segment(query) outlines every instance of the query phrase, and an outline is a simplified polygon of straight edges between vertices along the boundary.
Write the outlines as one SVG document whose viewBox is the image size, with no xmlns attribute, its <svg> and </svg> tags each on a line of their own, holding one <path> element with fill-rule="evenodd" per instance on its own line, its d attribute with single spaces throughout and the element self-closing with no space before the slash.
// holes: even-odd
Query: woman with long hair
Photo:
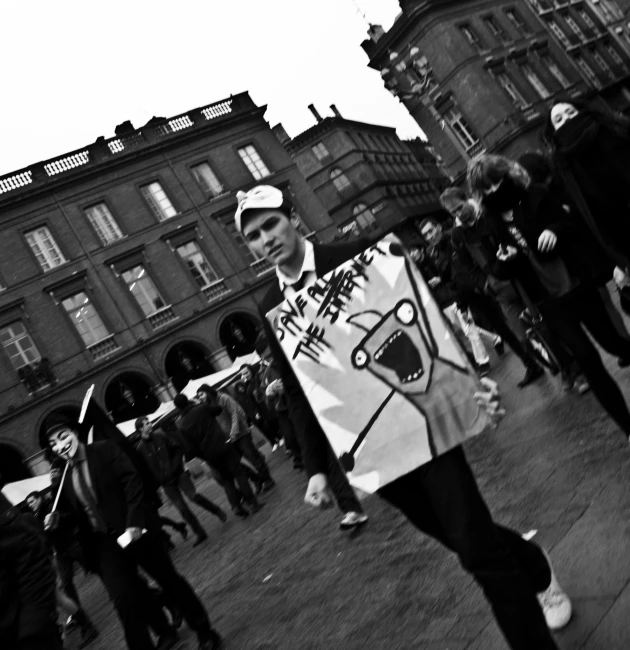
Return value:
<svg viewBox="0 0 630 650">
<path fill-rule="evenodd" d="M 574 202 L 585 224 L 614 262 L 623 269 L 627 269 L 630 262 L 630 120 L 620 115 L 607 114 L 570 99 L 556 102 L 550 109 L 542 135 L 543 139 L 550 149 L 557 172 Z"/>
<path fill-rule="evenodd" d="M 542 186 L 533 184 L 526 170 L 517 163 L 501 156 L 483 155 L 471 161 L 468 167 L 468 180 L 471 190 L 482 205 L 489 225 L 496 261 L 493 268 L 496 276 L 514 280 L 537 307 L 554 333 L 561 339 L 573 355 L 599 401 L 621 428 L 626 437 L 630 436 L 630 412 L 619 387 L 607 371 L 597 350 L 584 330 L 583 325 L 604 349 L 618 358 L 621 366 L 630 365 L 630 342 L 618 333 L 596 288 L 595 274 L 588 262 L 588 237 L 579 221 L 572 216 L 570 208 Z"/>
</svg>

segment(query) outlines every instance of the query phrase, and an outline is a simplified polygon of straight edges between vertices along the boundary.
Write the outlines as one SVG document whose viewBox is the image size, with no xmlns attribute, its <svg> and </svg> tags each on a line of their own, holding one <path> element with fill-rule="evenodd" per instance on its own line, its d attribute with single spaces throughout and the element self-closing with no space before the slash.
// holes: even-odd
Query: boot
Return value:
<svg viewBox="0 0 630 650">
<path fill-rule="evenodd" d="M 519 388 L 522 388 L 529 385 L 535 381 L 545 375 L 544 369 L 536 363 L 527 366 L 526 372 L 524 378 L 520 382 L 516 383 Z"/>
<path fill-rule="evenodd" d="M 261 510 L 264 505 L 265 504 L 258 501 L 258 500 L 254 498 L 253 500 L 248 503 L 248 508 L 249 506 L 250 513 L 254 514 Z"/>
<path fill-rule="evenodd" d="M 99 636 L 99 631 L 80 607 L 74 616 L 80 628 L 81 640 L 79 646 L 81 649 L 85 648 Z"/>
</svg>

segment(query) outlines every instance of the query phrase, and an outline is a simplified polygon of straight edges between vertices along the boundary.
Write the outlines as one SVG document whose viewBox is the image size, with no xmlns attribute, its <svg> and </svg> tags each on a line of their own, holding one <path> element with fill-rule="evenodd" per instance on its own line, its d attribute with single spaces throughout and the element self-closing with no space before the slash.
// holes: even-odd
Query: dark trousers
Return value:
<svg viewBox="0 0 630 650">
<path fill-rule="evenodd" d="M 255 444 L 253 440 L 252 435 L 249 433 L 240 437 L 233 441 L 234 448 L 240 453 L 242 457 L 250 463 L 254 468 L 259 478 L 264 481 L 271 480 L 270 472 L 264 456 Z"/>
<path fill-rule="evenodd" d="M 159 635 L 169 632 L 170 628 L 164 613 L 150 592 L 146 584 L 138 575 L 136 555 L 132 551 L 133 544 L 141 544 L 137 541 L 126 549 L 121 549 L 113 537 L 96 533 L 90 541 L 90 552 L 94 559 L 94 570 L 100 577 L 118 614 L 129 650 L 155 650 L 149 631 L 149 627 Z M 159 539 L 152 533 L 153 544 L 147 544 L 147 540 L 142 540 L 142 550 L 152 557 L 154 554 L 152 549 L 146 550 L 148 546 L 159 546 L 155 553 L 172 568 L 171 562 Z M 153 556 L 148 562 L 152 566 Z"/>
<path fill-rule="evenodd" d="M 135 561 L 160 587 L 179 608 L 188 626 L 202 638 L 208 638 L 211 627 L 206 610 L 189 583 L 177 572 L 163 544 L 155 533 L 147 533 L 139 540 L 131 545 L 126 549 Z"/>
<path fill-rule="evenodd" d="M 81 607 L 78 593 L 74 584 L 74 579 L 75 563 L 82 564 L 82 555 L 81 550 L 78 544 L 75 544 L 62 551 L 56 551 L 55 555 L 57 568 L 63 592 Z"/>
<path fill-rule="evenodd" d="M 52 622 L 36 634 L 19 640 L 17 646 L 11 646 L 5 650 L 62 650 L 63 646 L 58 627 Z"/>
<path fill-rule="evenodd" d="M 473 313 L 480 312 L 492 330 L 502 338 L 503 340 L 523 362 L 526 367 L 536 363 L 533 357 L 525 345 L 508 325 L 504 314 L 498 302 L 493 298 L 484 294 L 474 294 L 469 301 L 470 306 Z"/>
<path fill-rule="evenodd" d="M 492 608 L 499 626 L 512 650 L 557 650 L 535 594 L 549 587 L 551 576 L 550 567 L 541 549 L 516 533 L 493 522 L 491 515 L 481 495 L 461 447 L 456 447 L 379 490 L 378 494 L 403 513 L 416 528 L 429 535 L 457 554 L 464 569 L 472 575 L 481 587 Z"/>
<path fill-rule="evenodd" d="M 201 536 L 205 535 L 205 531 L 199 521 L 186 502 L 184 496 L 194 503 L 217 516 L 221 513 L 221 508 L 209 499 L 202 495 L 197 493 L 193 480 L 188 472 L 183 472 L 180 476 L 177 483 L 163 486 L 164 493 L 183 518 L 190 526 L 197 536 Z"/>
<path fill-rule="evenodd" d="M 356 495 L 355 491 L 349 483 L 336 455 L 331 446 L 327 443 L 327 474 L 329 485 L 338 506 L 343 513 L 353 512 L 362 513 L 364 512 L 361 504 Z"/>
<path fill-rule="evenodd" d="M 299 446 L 293 423 L 289 415 L 288 411 L 279 411 L 277 414 L 278 418 L 279 430 L 282 438 L 284 438 L 286 447 L 293 457 L 294 465 L 302 466 L 303 463 L 301 450 Z"/>
<path fill-rule="evenodd" d="M 242 496 L 249 503 L 254 503 L 256 500 L 246 474 L 240 461 L 240 457 L 238 453 L 235 449 L 230 448 L 226 451 L 213 457 L 204 459 L 211 467 L 214 471 L 215 478 L 225 491 L 229 502 L 232 508 L 235 509 L 240 508 Z"/>
<path fill-rule="evenodd" d="M 592 343 L 582 326 L 586 327 L 596 341 L 609 353 L 625 360 L 630 360 L 630 341 L 620 334 L 610 317 L 598 290 L 593 288 L 540 307 L 541 311 L 549 326 L 568 348 L 587 380 L 595 396 L 604 408 L 623 430 L 626 436 L 630 435 L 630 413 L 620 388 L 606 369 L 598 351 Z"/>
</svg>

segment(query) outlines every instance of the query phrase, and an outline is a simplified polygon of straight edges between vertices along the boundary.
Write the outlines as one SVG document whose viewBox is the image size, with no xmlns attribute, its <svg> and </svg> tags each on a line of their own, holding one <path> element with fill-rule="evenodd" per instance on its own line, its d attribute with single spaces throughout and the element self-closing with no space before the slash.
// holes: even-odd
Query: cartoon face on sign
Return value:
<svg viewBox="0 0 630 650">
<path fill-rule="evenodd" d="M 276 329 L 279 342 L 332 446 L 346 469 L 352 484 L 371 493 L 483 430 L 486 420 L 474 398 L 477 381 L 422 276 L 394 237 L 388 237 L 322 277 L 314 284 L 288 298 L 268 316 Z"/>
<path fill-rule="evenodd" d="M 428 342 L 420 327 L 418 310 L 411 300 L 403 299 L 388 313 L 382 317 L 376 311 L 364 312 L 350 316 L 347 321 L 369 333 L 352 352 L 351 358 L 354 368 L 368 370 L 390 386 L 406 392 L 426 392 L 430 380 L 433 358 Z M 379 319 L 370 331 L 366 326 L 370 319 Z"/>
</svg>

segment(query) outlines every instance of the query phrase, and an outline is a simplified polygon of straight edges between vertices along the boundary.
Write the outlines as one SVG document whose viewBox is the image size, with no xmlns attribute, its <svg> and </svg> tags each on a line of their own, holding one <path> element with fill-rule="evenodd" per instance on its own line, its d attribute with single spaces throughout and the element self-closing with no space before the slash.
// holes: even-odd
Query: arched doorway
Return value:
<svg viewBox="0 0 630 650">
<path fill-rule="evenodd" d="M 175 388 L 179 393 L 185 386 L 189 380 L 203 377 L 212 373 L 214 370 L 211 364 L 208 360 L 208 352 L 200 345 L 194 342 L 188 341 L 183 341 L 175 345 L 170 349 L 165 358 L 165 370 L 167 375 L 171 380 Z"/>
<path fill-rule="evenodd" d="M 237 358 L 254 352 L 254 346 L 260 324 L 256 319 L 249 315 L 244 313 L 234 313 L 226 317 L 219 329 L 219 337 L 229 356 L 233 360 Z"/>
<path fill-rule="evenodd" d="M 127 421 L 153 412 L 159 408 L 160 402 L 154 393 L 151 384 L 140 373 L 126 372 L 119 375 L 110 382 L 105 392 L 105 405 L 108 413 L 115 423 Z"/>
<path fill-rule="evenodd" d="M 26 479 L 31 477 L 31 473 L 24 463 L 21 455 L 13 446 L 6 444 L 0 442 L 0 487 L 4 484 Z"/>
</svg>

